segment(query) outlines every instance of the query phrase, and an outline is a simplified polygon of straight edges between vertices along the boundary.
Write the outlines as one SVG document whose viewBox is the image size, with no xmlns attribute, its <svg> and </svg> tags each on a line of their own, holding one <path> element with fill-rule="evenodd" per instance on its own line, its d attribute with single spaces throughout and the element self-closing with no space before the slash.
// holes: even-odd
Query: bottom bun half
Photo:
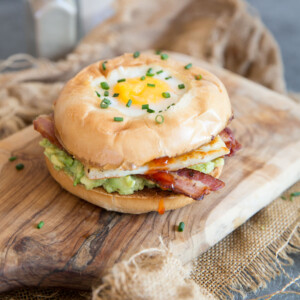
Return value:
<svg viewBox="0 0 300 300">
<path fill-rule="evenodd" d="M 90 190 L 86 190 L 84 186 L 80 184 L 73 186 L 73 179 L 63 171 L 57 171 L 47 157 L 45 157 L 47 167 L 53 178 L 67 191 L 97 206 L 113 211 L 124 213 L 139 214 L 154 211 L 158 211 L 160 201 L 163 200 L 165 211 L 177 209 L 192 203 L 196 201 L 191 198 L 183 195 L 157 189 L 150 189 L 146 188 L 143 190 L 130 195 L 121 195 L 117 193 L 107 193 L 104 189 L 100 187 Z M 220 176 L 223 166 L 217 167 L 209 174 L 217 178 Z"/>
</svg>

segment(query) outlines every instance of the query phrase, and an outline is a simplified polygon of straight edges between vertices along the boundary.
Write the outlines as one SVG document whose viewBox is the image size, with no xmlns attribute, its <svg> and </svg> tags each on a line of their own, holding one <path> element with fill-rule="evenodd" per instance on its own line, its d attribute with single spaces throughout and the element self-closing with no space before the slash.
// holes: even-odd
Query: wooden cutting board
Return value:
<svg viewBox="0 0 300 300">
<path fill-rule="evenodd" d="M 225 188 L 187 207 L 160 215 L 156 212 L 140 215 L 128 215 L 106 211 L 77 198 L 66 192 L 50 177 L 44 163 L 42 148 L 38 145 L 39 135 L 30 127 L 0 142 L 0 291 L 23 286 L 59 286 L 88 289 L 100 279 L 104 271 L 115 263 L 130 256 L 142 248 L 159 246 L 159 236 L 167 244 L 172 243 L 174 252 L 186 263 L 219 241 L 253 215 L 300 178 L 300 106 L 288 98 L 278 94 L 229 72 L 178 54 L 171 54 L 179 59 L 206 67 L 219 76 L 226 86 L 231 98 L 236 118 L 231 125 L 237 137 L 243 145 L 243 149 L 235 156 L 227 160 L 221 179 L 227 184 Z M 176 232 L 176 226 L 182 221 L 186 222 L 184 232 Z M 17 172 L 15 165 L 22 162 L 26 167 L 22 170 Z M 13 155 L 19 156 L 17 161 L 9 162 L 8 158 Z M 46 224 L 39 230 L 36 226 L 41 220 Z"/>
</svg>

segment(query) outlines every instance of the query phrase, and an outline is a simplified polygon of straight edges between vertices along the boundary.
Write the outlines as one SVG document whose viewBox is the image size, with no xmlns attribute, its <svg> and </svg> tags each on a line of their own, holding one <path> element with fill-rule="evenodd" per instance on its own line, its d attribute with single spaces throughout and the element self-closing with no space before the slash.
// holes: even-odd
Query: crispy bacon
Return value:
<svg viewBox="0 0 300 300">
<path fill-rule="evenodd" d="M 209 175 L 192 169 L 185 168 L 177 171 L 169 172 L 165 171 L 158 172 L 151 174 L 149 174 L 142 176 L 154 182 L 160 186 L 160 188 L 167 190 L 171 190 L 177 193 L 183 194 L 196 200 L 200 200 L 211 191 L 215 191 L 221 189 L 225 184 L 220 180 L 214 177 Z"/>
<path fill-rule="evenodd" d="M 55 133 L 54 120 L 53 115 L 42 115 L 33 121 L 34 129 L 40 133 L 43 137 L 48 139 L 51 143 L 55 145 L 61 149 L 63 149 L 62 145 L 60 143 L 55 135 Z"/>
<path fill-rule="evenodd" d="M 233 133 L 232 130 L 227 127 L 223 130 L 223 131 L 219 133 L 220 136 L 225 143 L 227 148 L 231 151 L 230 152 L 227 156 L 233 156 L 235 153 L 236 152 L 241 149 L 242 146 L 241 145 L 235 138 Z"/>
</svg>

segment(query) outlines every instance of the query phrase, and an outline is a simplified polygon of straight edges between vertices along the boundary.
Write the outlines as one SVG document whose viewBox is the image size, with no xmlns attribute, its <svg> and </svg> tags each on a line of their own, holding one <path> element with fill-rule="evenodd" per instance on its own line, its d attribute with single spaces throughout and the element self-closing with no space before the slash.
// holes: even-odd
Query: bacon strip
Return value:
<svg viewBox="0 0 300 300">
<path fill-rule="evenodd" d="M 230 152 L 227 156 L 233 156 L 235 153 L 236 152 L 241 149 L 242 146 L 241 145 L 235 138 L 233 133 L 232 130 L 227 127 L 223 130 L 223 131 L 219 133 L 220 136 L 225 143 L 227 148 L 231 151 Z"/>
<path fill-rule="evenodd" d="M 225 186 L 224 182 L 214 177 L 209 175 L 192 169 L 185 168 L 177 171 L 171 172 L 166 172 L 162 171 L 142 176 L 154 182 L 160 186 L 160 188 L 167 190 L 171 190 L 177 193 L 183 194 L 196 200 L 200 200 L 211 191 L 215 191 L 220 189 Z"/>
<path fill-rule="evenodd" d="M 55 145 L 61 149 L 63 149 L 62 145 L 60 143 L 56 137 L 55 135 L 55 131 L 53 115 L 42 115 L 33 121 L 34 129 L 40 133 L 43 137 L 48 139 L 51 143 Z"/>
</svg>

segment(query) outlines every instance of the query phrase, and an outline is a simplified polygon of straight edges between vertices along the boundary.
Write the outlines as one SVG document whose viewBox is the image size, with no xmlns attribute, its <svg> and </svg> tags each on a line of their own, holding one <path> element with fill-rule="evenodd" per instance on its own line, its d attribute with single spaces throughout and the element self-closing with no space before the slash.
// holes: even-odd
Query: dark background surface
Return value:
<svg viewBox="0 0 300 300">
<path fill-rule="evenodd" d="M 294 91 L 300 91 L 300 0 L 248 0 L 273 34 L 278 42 L 282 52 L 283 59 L 285 70 L 285 76 L 288 89 Z M 25 13 L 23 9 L 23 0 L 0 0 L 0 60 L 4 59 L 13 54 L 23 52 L 27 52 L 25 25 Z M 254 294 L 249 294 L 246 299 L 253 299 L 260 296 L 275 292 L 285 286 L 290 281 L 285 276 L 281 275 L 269 283 L 267 288 L 261 290 Z M 289 275 L 293 278 L 297 277 L 300 272 L 300 256 L 293 255 L 295 262 L 294 266 L 286 268 Z M 283 295 L 274 297 L 273 299 L 288 299 L 292 300 L 300 299 L 300 295 Z M 300 292 L 299 287 L 294 286 L 288 291 L 295 291 Z M 236 299 L 242 299 L 242 297 L 236 295 Z"/>
</svg>

